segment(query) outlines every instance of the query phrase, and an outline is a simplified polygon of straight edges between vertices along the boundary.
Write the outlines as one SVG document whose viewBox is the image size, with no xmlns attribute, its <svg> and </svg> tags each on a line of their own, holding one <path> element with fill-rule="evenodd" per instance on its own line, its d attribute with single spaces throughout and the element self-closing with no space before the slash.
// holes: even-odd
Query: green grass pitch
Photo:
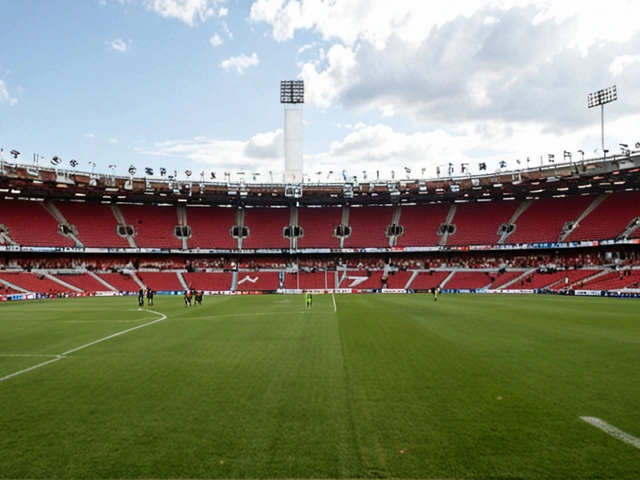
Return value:
<svg viewBox="0 0 640 480">
<path fill-rule="evenodd" d="M 640 438 L 640 302 L 632 300 L 545 296 L 443 295 L 435 303 L 430 295 L 335 295 L 315 295 L 312 310 L 306 310 L 303 295 L 229 296 L 205 297 L 204 305 L 184 308 L 181 297 L 156 297 L 155 306 L 138 310 L 136 298 L 92 298 L 0 303 L 0 478 L 256 478 L 637 479 L 640 472 L 640 450 L 580 420 L 581 416 L 594 416 Z"/>
</svg>

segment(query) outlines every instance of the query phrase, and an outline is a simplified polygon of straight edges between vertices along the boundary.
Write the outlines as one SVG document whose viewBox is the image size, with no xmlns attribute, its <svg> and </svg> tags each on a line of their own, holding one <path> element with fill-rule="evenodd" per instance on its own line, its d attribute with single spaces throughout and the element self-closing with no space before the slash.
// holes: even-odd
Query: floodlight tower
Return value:
<svg viewBox="0 0 640 480">
<path fill-rule="evenodd" d="M 588 108 L 597 106 L 601 106 L 601 144 L 603 156 L 606 156 L 604 145 L 604 104 L 617 100 L 617 90 L 615 85 L 592 93 L 588 94 Z"/>
<path fill-rule="evenodd" d="M 281 91 L 280 99 L 281 103 L 285 105 L 284 145 L 285 165 L 285 177 L 287 183 L 302 183 L 303 179 L 303 111 L 301 106 L 304 102 L 304 84 L 303 80 L 286 80 L 281 82 Z"/>
</svg>

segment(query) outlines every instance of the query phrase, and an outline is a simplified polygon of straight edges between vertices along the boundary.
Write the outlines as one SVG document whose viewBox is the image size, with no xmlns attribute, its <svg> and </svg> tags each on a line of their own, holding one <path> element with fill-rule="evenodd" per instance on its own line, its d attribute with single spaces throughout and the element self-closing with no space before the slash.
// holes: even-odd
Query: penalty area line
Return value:
<svg viewBox="0 0 640 480">
<path fill-rule="evenodd" d="M 108 336 L 73 349 L 56 356 L 55 358 L 20 371 L 8 375 L 0 378 L 0 382 L 1 382 L 19 375 L 58 361 L 68 357 L 65 356 L 96 344 L 116 337 L 136 330 L 162 321 L 168 318 L 164 314 L 146 309 L 145 311 L 161 316 L 161 318 L 155 320 Z"/>
<path fill-rule="evenodd" d="M 590 424 L 603 431 L 611 436 L 640 449 L 640 439 L 631 435 L 604 421 L 596 417 L 578 417 L 582 420 Z"/>
</svg>

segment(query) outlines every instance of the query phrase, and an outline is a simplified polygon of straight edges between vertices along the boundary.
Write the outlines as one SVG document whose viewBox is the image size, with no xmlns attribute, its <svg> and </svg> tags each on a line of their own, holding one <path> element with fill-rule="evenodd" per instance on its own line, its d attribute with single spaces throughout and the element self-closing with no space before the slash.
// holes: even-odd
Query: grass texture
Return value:
<svg viewBox="0 0 640 480">
<path fill-rule="evenodd" d="M 460 295 L 441 295 L 436 303 L 430 295 L 315 295 L 313 309 L 306 310 L 303 296 L 206 296 L 204 305 L 185 308 L 180 297 L 157 297 L 155 306 L 138 310 L 135 298 L 93 298 L 3 303 L 0 311 L 0 478 L 36 479 L 167 478 L 269 478 L 638 479 L 640 451 L 580 420 L 581 415 L 597 417 L 636 437 L 640 437 L 640 305 L 634 300 L 540 296 Z"/>
</svg>

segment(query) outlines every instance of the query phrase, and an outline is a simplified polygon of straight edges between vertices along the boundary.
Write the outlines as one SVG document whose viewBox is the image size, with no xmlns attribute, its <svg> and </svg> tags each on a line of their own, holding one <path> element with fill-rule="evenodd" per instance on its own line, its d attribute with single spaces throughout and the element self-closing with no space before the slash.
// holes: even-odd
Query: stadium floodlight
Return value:
<svg viewBox="0 0 640 480">
<path fill-rule="evenodd" d="M 581 160 L 584 161 L 584 151 L 580 149 L 579 151 L 578 149 L 578 153 L 582 154 L 581 155 Z"/>
<path fill-rule="evenodd" d="M 588 108 L 599 106 L 601 107 L 601 144 L 603 153 L 605 149 L 604 144 L 604 105 L 617 100 L 617 88 L 616 85 L 588 94 Z"/>
<path fill-rule="evenodd" d="M 565 150 L 563 154 L 564 158 L 564 160 L 569 160 L 569 163 L 571 163 L 572 159 L 572 153 L 568 151 Z"/>
<path fill-rule="evenodd" d="M 57 156 L 53 156 L 55 157 L 52 157 L 51 162 L 52 165 L 56 166 L 60 164 L 62 160 Z"/>
<path fill-rule="evenodd" d="M 137 168 L 135 166 L 131 165 L 128 170 L 129 173 L 132 177 L 137 172 Z"/>
<path fill-rule="evenodd" d="M 151 176 L 153 175 L 153 169 L 149 167 L 146 167 L 145 170 L 145 174 Z"/>
<path fill-rule="evenodd" d="M 73 159 L 70 162 L 71 167 L 75 168 L 75 166 L 76 168 L 79 162 L 77 160 Z"/>
<path fill-rule="evenodd" d="M 192 174 L 192 171 L 190 170 L 185 170 L 185 172 L 184 172 L 188 179 Z"/>
<path fill-rule="evenodd" d="M 479 170 L 481 171 L 485 171 L 487 170 L 487 166 L 485 162 L 481 162 L 480 164 L 479 162 Z"/>
<path fill-rule="evenodd" d="M 15 158 L 13 159 L 17 159 L 20 154 L 20 152 L 14 149 L 15 150 L 11 150 L 11 155 Z"/>
<path fill-rule="evenodd" d="M 280 100 L 282 104 L 297 104 L 304 103 L 304 80 L 282 80 L 281 83 L 281 89 Z"/>
<path fill-rule="evenodd" d="M 161 167 L 160 170 L 160 174 L 161 176 L 165 176 L 167 172 L 166 169 L 167 168 Z"/>
</svg>

